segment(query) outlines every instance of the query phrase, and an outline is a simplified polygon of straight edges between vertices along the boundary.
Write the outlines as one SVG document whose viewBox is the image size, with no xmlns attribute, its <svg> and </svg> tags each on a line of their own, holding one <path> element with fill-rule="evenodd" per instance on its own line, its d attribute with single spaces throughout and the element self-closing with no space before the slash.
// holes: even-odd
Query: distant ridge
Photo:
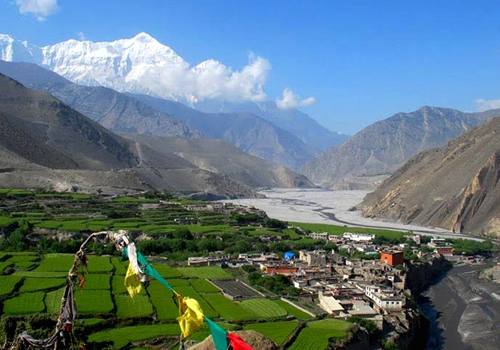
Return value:
<svg viewBox="0 0 500 350">
<path fill-rule="evenodd" d="M 327 187 L 337 189 L 373 189 L 385 178 L 394 172 L 406 161 L 419 152 L 439 146 L 482 123 L 500 111 L 490 111 L 479 113 L 465 113 L 454 109 L 425 106 L 416 111 L 409 113 L 399 113 L 370 125 L 356 134 L 343 144 L 332 148 L 304 166 L 303 173 L 315 183 Z"/>
</svg>

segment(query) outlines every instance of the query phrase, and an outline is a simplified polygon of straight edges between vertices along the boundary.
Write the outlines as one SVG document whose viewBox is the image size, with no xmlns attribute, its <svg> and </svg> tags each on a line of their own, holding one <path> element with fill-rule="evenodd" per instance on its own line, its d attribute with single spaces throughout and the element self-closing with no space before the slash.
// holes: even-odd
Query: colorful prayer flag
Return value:
<svg viewBox="0 0 500 350">
<path fill-rule="evenodd" d="M 232 350 L 253 350 L 253 347 L 246 343 L 239 335 L 235 333 L 229 332 L 227 337 Z"/>
<path fill-rule="evenodd" d="M 215 346 L 216 350 L 227 350 L 228 346 L 227 335 L 227 331 L 218 325 L 218 324 L 206 317 L 205 316 L 205 320 L 210 330 L 212 336 L 212 340 Z"/>
<path fill-rule="evenodd" d="M 204 316 L 203 312 L 197 300 L 187 297 L 183 297 L 179 294 L 177 294 L 177 299 L 179 307 L 179 311 L 180 315 L 177 319 L 178 320 L 182 335 L 183 338 L 186 338 L 193 333 L 203 324 Z"/>
<path fill-rule="evenodd" d="M 127 290 L 127 291 L 131 297 L 134 297 L 140 293 L 142 289 L 142 286 L 139 274 L 135 271 L 132 264 L 130 263 L 128 267 L 124 281 L 124 284 Z"/>
</svg>

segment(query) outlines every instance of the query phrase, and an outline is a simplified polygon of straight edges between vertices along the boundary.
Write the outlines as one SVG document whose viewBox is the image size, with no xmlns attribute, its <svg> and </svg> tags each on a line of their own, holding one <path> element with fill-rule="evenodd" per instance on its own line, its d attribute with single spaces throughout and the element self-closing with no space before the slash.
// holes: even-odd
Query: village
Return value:
<svg viewBox="0 0 500 350">
<path fill-rule="evenodd" d="M 407 265 L 409 261 L 405 257 L 405 251 L 410 251 L 413 257 L 420 263 L 431 262 L 435 259 L 446 259 L 457 262 L 473 263 L 481 260 L 482 256 L 455 256 L 452 244 L 443 239 L 433 238 L 423 244 L 419 235 L 409 235 L 412 242 L 411 247 L 408 243 L 394 244 L 375 244 L 375 234 L 345 232 L 341 235 L 335 235 L 322 232 L 311 232 L 307 234 L 312 239 L 329 241 L 335 244 L 337 250 L 300 250 L 297 255 L 293 252 L 285 252 L 282 257 L 275 253 L 249 254 L 239 254 L 236 258 L 217 254 L 203 257 L 190 257 L 187 262 L 189 266 L 199 266 L 218 265 L 229 268 L 236 268 L 246 266 L 253 266 L 264 275 L 271 276 L 281 275 L 287 277 L 299 292 L 299 300 L 312 301 L 316 306 L 315 311 L 334 318 L 347 320 L 353 318 L 361 318 L 372 321 L 380 331 L 386 326 L 408 325 L 408 301 L 412 296 L 407 284 Z M 234 281 L 230 287 L 218 286 L 226 297 L 235 300 L 255 297 L 260 293 L 242 281 Z M 234 283 L 240 284 L 236 289 Z"/>
</svg>

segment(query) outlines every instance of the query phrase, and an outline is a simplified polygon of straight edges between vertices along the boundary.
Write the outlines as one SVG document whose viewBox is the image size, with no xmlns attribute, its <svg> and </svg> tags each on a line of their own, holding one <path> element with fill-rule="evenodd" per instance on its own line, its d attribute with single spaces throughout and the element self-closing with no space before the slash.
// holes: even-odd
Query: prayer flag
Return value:
<svg viewBox="0 0 500 350">
<path fill-rule="evenodd" d="M 235 333 L 230 332 L 227 337 L 232 350 L 253 350 L 252 346 L 251 346 L 244 341 L 240 336 Z"/>
<path fill-rule="evenodd" d="M 131 297 L 134 297 L 140 293 L 142 289 L 142 285 L 141 283 L 139 274 L 135 271 L 132 264 L 130 263 L 127 270 L 124 282 L 125 288 L 126 286 L 127 291 Z"/>
<path fill-rule="evenodd" d="M 216 350 L 227 350 L 228 346 L 227 335 L 227 331 L 218 325 L 218 324 L 206 317 L 205 316 L 205 321 L 206 321 L 211 333 L 213 342 L 215 346 Z"/>
<path fill-rule="evenodd" d="M 176 319 L 178 320 L 182 335 L 183 338 L 186 338 L 193 333 L 203 324 L 204 316 L 203 312 L 197 300 L 187 297 L 183 297 L 179 294 L 177 294 L 177 298 L 179 309 L 180 316 Z"/>
</svg>

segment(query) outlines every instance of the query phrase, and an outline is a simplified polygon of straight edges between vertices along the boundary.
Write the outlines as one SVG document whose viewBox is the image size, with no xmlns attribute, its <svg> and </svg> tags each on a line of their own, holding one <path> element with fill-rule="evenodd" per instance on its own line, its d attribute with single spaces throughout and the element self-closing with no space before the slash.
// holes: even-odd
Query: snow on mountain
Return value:
<svg viewBox="0 0 500 350">
<path fill-rule="evenodd" d="M 190 102 L 194 102 L 210 98 L 219 98 L 234 101 L 260 101 L 266 98 L 264 85 L 270 65 L 268 61 L 260 57 L 251 57 L 249 64 L 239 71 L 235 71 L 218 61 L 210 59 L 192 66 L 168 46 L 162 44 L 147 33 L 140 33 L 131 38 L 107 42 L 81 41 L 72 39 L 60 43 L 39 48 L 16 40 L 8 35 L 0 35 L 0 57 L 7 61 L 25 61 L 43 65 L 75 83 L 92 86 L 100 85 L 124 92 L 147 94 L 159 97 Z"/>
</svg>

